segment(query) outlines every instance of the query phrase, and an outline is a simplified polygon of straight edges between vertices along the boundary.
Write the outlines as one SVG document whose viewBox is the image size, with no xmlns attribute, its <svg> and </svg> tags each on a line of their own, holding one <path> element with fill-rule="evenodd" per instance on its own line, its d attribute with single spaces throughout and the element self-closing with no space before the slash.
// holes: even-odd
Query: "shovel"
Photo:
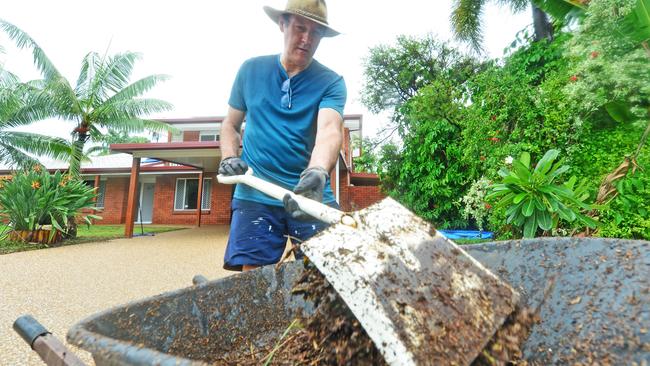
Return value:
<svg viewBox="0 0 650 366">
<path fill-rule="evenodd" d="M 218 176 L 218 182 L 225 184 L 245 184 L 279 200 L 288 194 L 297 202 L 301 210 L 322 221 L 333 225 L 300 245 L 302 250 L 336 290 L 368 334 L 389 365 L 468 365 L 476 358 L 517 305 L 520 298 L 519 294 L 454 243 L 440 234 L 429 224 L 389 197 L 366 209 L 348 214 L 299 195 L 258 178 L 249 168 L 246 174 L 235 176 Z"/>
</svg>

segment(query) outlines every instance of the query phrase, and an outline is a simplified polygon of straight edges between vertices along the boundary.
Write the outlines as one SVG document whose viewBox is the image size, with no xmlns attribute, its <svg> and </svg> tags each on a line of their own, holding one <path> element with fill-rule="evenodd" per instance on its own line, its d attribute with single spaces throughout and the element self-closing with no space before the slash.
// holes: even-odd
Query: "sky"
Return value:
<svg viewBox="0 0 650 366">
<path fill-rule="evenodd" d="M 132 81 L 151 74 L 170 74 L 171 79 L 159 85 L 146 96 L 159 98 L 174 104 L 174 110 L 150 117 L 155 118 L 181 118 L 225 115 L 231 86 L 238 68 L 245 59 L 256 56 L 281 53 L 283 45 L 281 32 L 262 10 L 264 5 L 284 10 L 286 0 L 186 0 L 182 1 L 116 0 L 23 0 L 17 1 L 1 0 L 0 17 L 24 30 L 38 43 L 61 73 L 74 85 L 84 56 L 91 51 L 112 54 L 125 51 L 140 52 L 143 58 L 136 64 Z M 323 39 L 315 56 L 317 60 L 343 76 L 349 89 L 345 114 L 363 114 L 363 136 L 373 137 L 388 121 L 388 114 L 373 115 L 359 102 L 363 84 L 363 59 L 369 55 L 369 49 L 376 46 L 394 44 L 398 35 L 420 36 L 431 34 L 440 40 L 453 41 L 449 19 L 452 0 L 411 0 L 389 1 L 353 0 L 328 0 L 329 25 L 343 34 L 337 37 Z M 516 33 L 531 23 L 530 10 L 513 15 L 508 8 L 489 4 L 484 13 L 486 57 L 497 58 L 503 56 L 503 49 L 511 43 Z M 29 52 L 17 50 L 4 34 L 0 34 L 0 43 L 6 51 L 0 58 L 6 69 L 16 74 L 24 81 L 40 78 Z M 43 121 L 25 130 L 67 138 L 72 127 L 70 122 Z"/>
</svg>

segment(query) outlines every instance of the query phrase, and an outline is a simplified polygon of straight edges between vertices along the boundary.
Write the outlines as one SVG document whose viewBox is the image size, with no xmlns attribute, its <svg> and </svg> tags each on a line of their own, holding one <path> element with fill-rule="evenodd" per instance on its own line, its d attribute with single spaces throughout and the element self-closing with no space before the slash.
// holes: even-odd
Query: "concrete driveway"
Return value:
<svg viewBox="0 0 650 366">
<path fill-rule="evenodd" d="M 191 285 L 191 279 L 196 274 L 204 274 L 209 280 L 234 274 L 222 269 L 223 258 L 229 226 L 208 226 L 158 234 L 153 237 L 122 239 L 4 255 L 0 255 L 0 365 L 43 365 L 40 359 L 12 329 L 13 321 L 20 315 L 31 314 L 63 342 L 68 329 L 74 324 L 84 318 L 107 308 Z M 93 365 L 91 355 L 74 347 L 75 352 L 88 364 Z"/>
</svg>

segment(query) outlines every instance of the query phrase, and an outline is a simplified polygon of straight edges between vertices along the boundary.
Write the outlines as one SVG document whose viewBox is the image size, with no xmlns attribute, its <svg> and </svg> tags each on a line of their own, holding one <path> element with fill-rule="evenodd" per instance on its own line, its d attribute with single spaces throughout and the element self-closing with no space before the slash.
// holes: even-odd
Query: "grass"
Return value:
<svg viewBox="0 0 650 366">
<path fill-rule="evenodd" d="M 474 244 L 478 244 L 486 242 L 491 242 L 498 241 L 495 239 L 455 239 L 453 240 L 456 244 L 461 245 Z"/>
<path fill-rule="evenodd" d="M 50 245 L 9 241 L 4 239 L 0 240 L 0 255 L 24 251 L 42 249 L 54 247 L 79 244 L 91 242 L 103 241 L 120 238 L 124 238 L 124 225 L 93 225 L 89 227 L 85 225 L 79 225 L 78 230 L 77 237 L 73 239 L 68 239 L 54 245 Z M 140 235 L 143 228 L 144 234 L 151 233 L 159 233 L 183 229 L 187 227 L 179 226 L 144 225 L 141 230 L 141 227 L 137 225 L 134 228 L 134 235 Z M 0 232 L 6 231 L 6 227 L 1 227 Z"/>
</svg>

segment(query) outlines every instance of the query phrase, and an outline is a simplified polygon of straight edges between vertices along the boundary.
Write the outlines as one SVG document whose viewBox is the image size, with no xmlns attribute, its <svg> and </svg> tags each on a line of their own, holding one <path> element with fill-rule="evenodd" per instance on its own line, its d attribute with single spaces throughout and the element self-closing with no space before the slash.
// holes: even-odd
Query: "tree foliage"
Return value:
<svg viewBox="0 0 650 366">
<path fill-rule="evenodd" d="M 21 49 L 26 48 L 32 51 L 35 65 L 41 73 L 43 79 L 35 83 L 36 88 L 28 90 L 24 104 L 7 118 L 11 124 L 25 124 L 53 118 L 72 122 L 75 126 L 71 133 L 74 147 L 70 161 L 70 170 L 74 175 L 78 174 L 85 144 L 89 140 L 101 142 L 104 131 L 108 129 L 119 132 L 132 133 L 148 130 L 161 131 L 170 129 L 167 124 L 144 117 L 156 112 L 166 111 L 172 108 L 171 104 L 161 100 L 142 97 L 160 82 L 169 79 L 164 75 L 151 75 L 130 83 L 134 65 L 141 55 L 131 52 L 121 53 L 111 56 L 90 52 L 83 59 L 79 76 L 74 87 L 58 70 L 40 46 L 26 33 L 9 22 L 0 19 L 0 26 L 16 44 Z"/>
<path fill-rule="evenodd" d="M 404 115 L 398 111 L 405 103 L 418 94 L 419 90 L 433 81 L 441 79 L 450 80 L 458 87 L 462 87 L 467 80 L 481 66 L 476 60 L 461 53 L 446 43 L 437 41 L 431 34 L 420 38 L 403 36 L 398 37 L 395 45 L 381 45 L 371 48 L 369 57 L 364 61 L 364 76 L 365 80 L 362 95 L 362 102 L 371 111 L 375 113 L 386 111 L 393 113 L 392 117 L 401 134 L 405 132 L 405 125 Z"/>
</svg>

